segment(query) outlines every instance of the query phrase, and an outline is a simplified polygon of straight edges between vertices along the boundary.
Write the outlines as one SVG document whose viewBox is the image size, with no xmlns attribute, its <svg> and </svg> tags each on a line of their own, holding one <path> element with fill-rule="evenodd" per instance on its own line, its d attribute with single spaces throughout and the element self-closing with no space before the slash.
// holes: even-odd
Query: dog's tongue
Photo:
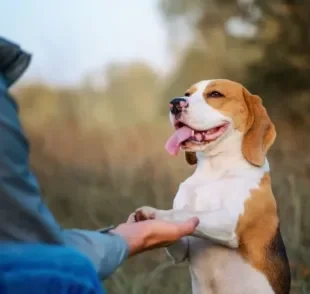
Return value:
<svg viewBox="0 0 310 294">
<path fill-rule="evenodd" d="M 173 135 L 169 138 L 165 146 L 165 147 L 169 154 L 173 155 L 177 155 L 180 149 L 181 143 L 191 137 L 192 130 L 188 127 L 184 126 L 175 131 Z"/>
</svg>

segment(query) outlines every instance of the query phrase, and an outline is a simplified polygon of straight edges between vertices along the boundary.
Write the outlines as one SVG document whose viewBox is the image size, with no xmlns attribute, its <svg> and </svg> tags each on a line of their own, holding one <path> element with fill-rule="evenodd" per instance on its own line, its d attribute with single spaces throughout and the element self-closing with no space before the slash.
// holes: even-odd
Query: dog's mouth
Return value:
<svg viewBox="0 0 310 294">
<path fill-rule="evenodd" d="M 176 130 L 172 136 L 168 140 L 165 147 L 168 152 L 172 155 L 177 155 L 181 147 L 185 149 L 189 148 L 193 146 L 199 146 L 206 145 L 210 143 L 215 141 L 224 134 L 228 127 L 229 123 L 225 122 L 218 125 L 209 129 L 203 130 L 197 130 L 179 121 L 175 123 L 175 128 Z"/>
</svg>

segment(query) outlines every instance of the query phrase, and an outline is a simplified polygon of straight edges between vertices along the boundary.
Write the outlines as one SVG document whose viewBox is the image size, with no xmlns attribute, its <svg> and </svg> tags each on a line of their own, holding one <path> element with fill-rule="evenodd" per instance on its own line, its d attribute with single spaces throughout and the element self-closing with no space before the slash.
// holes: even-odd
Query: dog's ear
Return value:
<svg viewBox="0 0 310 294">
<path fill-rule="evenodd" d="M 196 153 L 194 152 L 185 152 L 185 158 L 187 162 L 189 165 L 193 165 L 197 164 L 197 160 Z"/>
<path fill-rule="evenodd" d="M 260 97 L 256 95 L 252 95 L 249 91 L 244 88 L 243 91 L 244 99 L 248 109 L 248 119 L 246 125 L 245 131 L 242 144 L 242 152 L 247 161 L 252 164 L 259 167 L 263 165 L 265 161 L 265 157 L 269 149 L 273 144 L 276 138 L 276 134 L 275 127 L 268 115 L 266 110 L 262 104 L 262 101 Z"/>
</svg>

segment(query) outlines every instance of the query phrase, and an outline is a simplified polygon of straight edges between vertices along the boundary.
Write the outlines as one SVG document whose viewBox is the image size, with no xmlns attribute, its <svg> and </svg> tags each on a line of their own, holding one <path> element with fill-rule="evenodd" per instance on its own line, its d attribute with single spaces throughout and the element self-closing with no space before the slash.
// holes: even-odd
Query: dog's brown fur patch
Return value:
<svg viewBox="0 0 310 294">
<path fill-rule="evenodd" d="M 276 294 L 289 294 L 290 286 L 290 272 L 288 260 L 282 238 L 280 233 L 276 202 L 273 195 L 271 187 L 271 182 L 269 173 L 265 173 L 258 189 L 252 190 L 251 197 L 245 202 L 245 211 L 244 215 L 240 216 L 236 232 L 239 237 L 239 252 L 244 258 L 248 262 L 254 267 L 265 274 Z"/>
</svg>

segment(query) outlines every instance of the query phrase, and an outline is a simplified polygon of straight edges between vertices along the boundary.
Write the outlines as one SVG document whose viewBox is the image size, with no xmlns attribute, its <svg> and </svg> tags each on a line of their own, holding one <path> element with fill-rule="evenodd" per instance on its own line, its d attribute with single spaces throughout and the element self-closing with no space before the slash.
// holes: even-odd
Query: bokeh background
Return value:
<svg viewBox="0 0 310 294">
<path fill-rule="evenodd" d="M 202 79 L 227 78 L 241 82 L 252 92 L 261 96 L 277 129 L 278 137 L 268 156 L 272 169 L 273 190 L 276 196 L 282 225 L 281 229 L 289 254 L 293 279 L 292 293 L 310 293 L 310 138 L 309 134 L 310 116 L 310 1 L 304 0 L 134 0 L 130 1 L 84 0 L 25 1 L 12 0 L 0 2 L 0 34 L 22 45 L 25 50 L 33 53 L 33 62 L 26 74 L 13 90 L 20 106 L 20 114 L 32 146 L 31 162 L 40 181 L 45 200 L 63 226 L 93 229 L 125 221 L 129 213 L 141 205 L 169 208 L 180 182 L 194 171 L 186 164 L 183 155 L 173 159 L 164 151 L 164 144 L 171 131 L 168 119 L 168 103 L 171 98 L 181 95 L 188 86 Z M 105 284 L 109 293 L 152 294 L 190 293 L 190 280 L 186 265 L 173 266 L 162 250 L 158 249 L 128 260 Z"/>
</svg>

